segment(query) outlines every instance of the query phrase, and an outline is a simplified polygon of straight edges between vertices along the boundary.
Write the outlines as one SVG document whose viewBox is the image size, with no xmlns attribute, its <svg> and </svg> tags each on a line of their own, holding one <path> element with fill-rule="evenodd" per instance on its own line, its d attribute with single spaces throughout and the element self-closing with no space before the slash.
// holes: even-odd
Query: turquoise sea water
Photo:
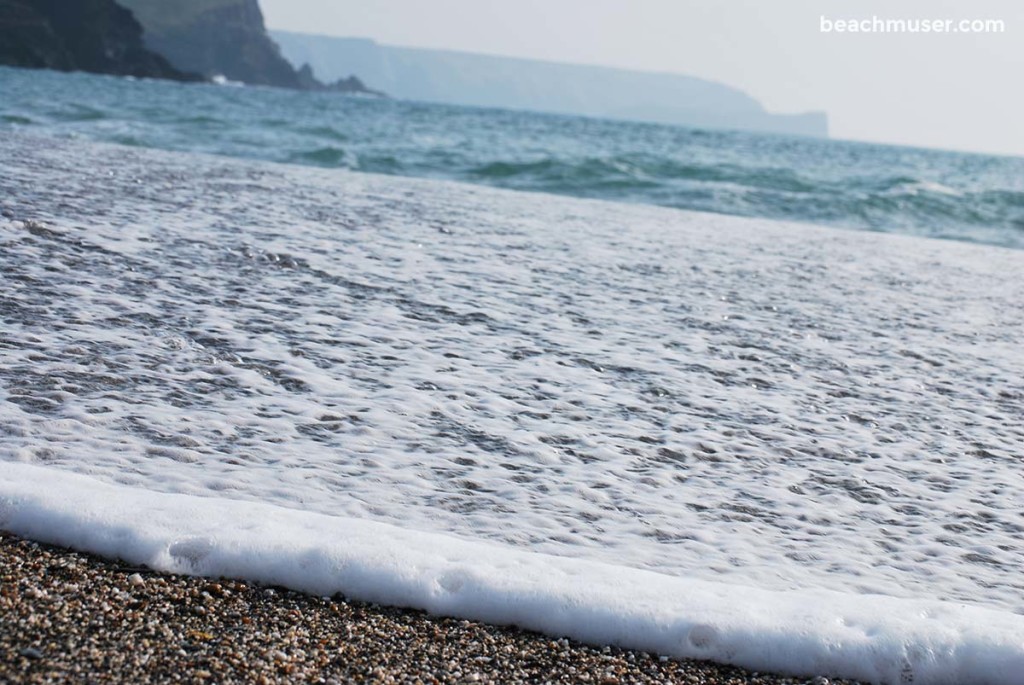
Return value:
<svg viewBox="0 0 1024 685">
<path fill-rule="evenodd" d="M 135 80 L 112 77 L 0 68 L 0 132 L 15 130 L 85 138 L 137 146 L 190 151 L 389 174 L 451 179 L 508 188 L 814 223 L 850 228 L 902 233 L 1024 248 L 1024 159 L 759 134 L 700 130 L 661 125 L 395 101 L 360 99 L 329 94 Z"/>
</svg>

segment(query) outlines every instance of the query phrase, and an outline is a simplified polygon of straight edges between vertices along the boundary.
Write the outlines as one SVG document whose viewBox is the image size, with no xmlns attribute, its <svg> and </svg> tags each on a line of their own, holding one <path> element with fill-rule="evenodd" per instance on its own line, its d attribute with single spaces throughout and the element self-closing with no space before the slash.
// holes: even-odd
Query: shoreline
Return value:
<svg viewBox="0 0 1024 685">
<path fill-rule="evenodd" d="M 350 597 L 674 656 L 725 661 L 758 670 L 838 674 L 873 682 L 1020 684 L 1023 627 L 1011 569 L 1021 550 L 1004 500 L 1013 489 L 1015 385 L 1021 285 L 1011 278 L 1024 253 L 890 236 L 866 243 L 863 236 L 766 222 L 512 193 L 429 181 L 350 174 L 14 135 L 0 143 L 12 161 L 0 183 L 13 199 L 0 202 L 3 269 L 12 282 L 0 407 L 8 440 L 0 451 L 0 528 L 38 540 L 176 573 L 239 578 L 313 594 Z M 103 639 L 99 664 L 154 641 L 179 655 L 143 650 L 172 673 L 194 653 L 222 660 L 245 628 L 210 624 L 209 615 L 277 616 L 260 592 L 211 612 L 203 593 L 222 592 L 175 577 L 169 590 L 146 595 L 146 576 L 122 565 L 113 579 L 95 580 L 85 568 L 71 590 L 32 583 L 59 574 L 44 565 L 10 581 L 28 627 L 58 619 L 56 658 L 77 654 L 94 622 Z M 405 641 L 359 644 L 377 665 L 399 653 L 400 674 L 437 654 L 410 651 Z M 299 652 L 322 653 L 330 665 L 353 621 L 332 622 Z M 103 583 L 77 616 L 55 619 L 44 600 Z M 539 637 L 532 664 L 561 659 L 564 644 Z M 277 672 L 275 645 L 235 658 Z M 496 680 L 535 680 L 562 671 L 522 671 L 514 659 Z M 957 441 L 923 443 L 939 419 L 959 431 Z M 443 673 L 475 674 L 458 653 L 441 655 Z M 1004 553 L 962 555 L 980 537 Z M 23 658 L 49 657 L 49 647 L 29 642 Z M 422 644 L 458 640 L 433 626 Z M 417 621 L 385 634 L 421 635 Z M 716 572 L 703 580 L 686 569 Z"/>
<path fill-rule="evenodd" d="M 852 681 L 764 674 L 704 661 L 667 659 L 644 652 L 591 646 L 513 628 L 430 615 L 424 612 L 350 601 L 339 597 L 327 599 L 253 583 L 158 573 L 149 569 L 37 543 L 0 531 L 0 681 L 27 682 L 105 681 L 110 682 L 319 682 L 444 683 L 453 682 L 676 683 L 718 685 L 857 685 Z"/>
</svg>

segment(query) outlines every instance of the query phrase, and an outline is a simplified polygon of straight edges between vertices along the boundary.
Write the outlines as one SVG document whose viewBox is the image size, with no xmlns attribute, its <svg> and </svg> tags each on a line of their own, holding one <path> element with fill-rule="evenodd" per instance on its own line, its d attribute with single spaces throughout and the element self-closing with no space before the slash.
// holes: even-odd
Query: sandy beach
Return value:
<svg viewBox="0 0 1024 685">
<path fill-rule="evenodd" d="M 821 677 L 806 679 L 754 673 L 706 662 L 668 660 L 648 653 L 588 646 L 509 628 L 428 615 L 422 612 L 351 602 L 339 597 L 327 599 L 241 582 L 168 575 L 28 541 L 0 532 L 0 682 L 327 682 L 430 683 L 482 682 L 501 683 L 698 683 L 728 685 L 748 684 L 851 683 Z"/>
</svg>

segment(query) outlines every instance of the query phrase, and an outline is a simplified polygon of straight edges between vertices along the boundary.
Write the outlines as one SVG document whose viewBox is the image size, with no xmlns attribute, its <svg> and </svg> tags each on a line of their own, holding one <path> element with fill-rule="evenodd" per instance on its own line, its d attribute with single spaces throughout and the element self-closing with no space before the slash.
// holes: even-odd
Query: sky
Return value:
<svg viewBox="0 0 1024 685">
<path fill-rule="evenodd" d="M 371 38 L 390 45 L 445 49 L 694 75 L 743 89 L 775 113 L 823 110 L 829 114 L 831 136 L 839 138 L 1024 156 L 1024 3 L 1019 0 L 260 0 L 270 28 L 328 35 Z M 870 20 L 874 16 L 885 19 L 999 19 L 1005 24 L 1004 33 L 884 34 L 821 32 L 822 18 Z"/>
</svg>

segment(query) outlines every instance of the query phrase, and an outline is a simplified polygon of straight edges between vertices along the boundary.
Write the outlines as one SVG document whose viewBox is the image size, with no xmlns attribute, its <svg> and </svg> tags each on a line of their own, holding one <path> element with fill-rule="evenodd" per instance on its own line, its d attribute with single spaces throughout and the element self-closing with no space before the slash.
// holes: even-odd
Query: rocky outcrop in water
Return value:
<svg viewBox="0 0 1024 685">
<path fill-rule="evenodd" d="M 162 57 L 148 50 L 143 43 L 142 28 L 130 12 L 111 0 L 0 0 L 0 64 L 21 67 L 50 69 L 185 80 L 197 78 L 175 68 Z"/>
</svg>

